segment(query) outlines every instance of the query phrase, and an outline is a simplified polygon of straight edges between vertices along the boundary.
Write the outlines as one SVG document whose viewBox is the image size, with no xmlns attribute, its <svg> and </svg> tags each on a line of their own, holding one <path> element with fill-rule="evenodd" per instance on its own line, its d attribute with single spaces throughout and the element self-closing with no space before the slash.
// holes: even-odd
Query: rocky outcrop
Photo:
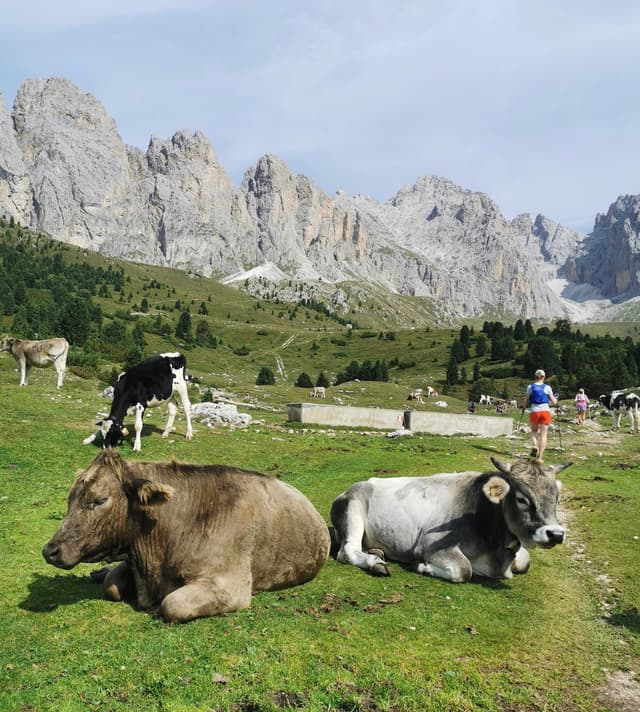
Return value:
<svg viewBox="0 0 640 712">
<path fill-rule="evenodd" d="M 30 226 L 45 230 L 60 240 L 97 250 L 112 238 L 123 235 L 118 230 L 122 206 L 125 202 L 128 186 L 128 158 L 114 122 L 100 103 L 91 95 L 82 93 L 71 83 L 61 79 L 27 81 L 20 87 L 14 103 L 13 118 L 15 133 L 23 161 L 31 181 L 32 192 Z"/>
<path fill-rule="evenodd" d="M 338 282 L 354 275 L 346 266 L 359 262 L 366 253 L 367 239 L 357 211 L 349 208 L 341 209 L 307 177 L 293 175 L 283 161 L 267 154 L 245 174 L 242 186 L 250 213 L 255 221 L 258 237 L 258 247 L 264 261 L 272 262 L 299 279 L 312 278 Z"/>
<path fill-rule="evenodd" d="M 618 198 L 609 208 L 606 214 L 597 214 L 593 232 L 585 239 L 581 249 L 576 256 L 569 260 L 566 269 L 568 278 L 574 282 L 591 284 L 597 288 L 603 296 L 615 299 L 636 297 L 640 294 L 638 275 L 640 268 L 640 195 L 625 195 Z"/>
<path fill-rule="evenodd" d="M 23 225 L 27 225 L 31 222 L 30 209 L 32 192 L 30 181 L 14 131 L 11 117 L 7 109 L 3 96 L 0 93 L 0 214 L 13 219 Z"/>
<path fill-rule="evenodd" d="M 168 265 L 185 270 L 189 269 L 209 276 L 214 273 L 228 274 L 244 268 L 246 264 L 261 262 L 261 256 L 256 245 L 255 226 L 249 214 L 244 197 L 231 182 L 206 138 L 199 132 L 180 131 L 169 140 L 151 139 L 146 155 L 146 172 L 149 176 L 150 190 L 147 197 L 149 210 L 153 217 L 151 226 L 156 245 Z"/>
<path fill-rule="evenodd" d="M 611 296 L 637 293 L 636 262 L 638 230 L 637 209 L 623 201 L 596 221 L 596 229 L 589 239 L 540 215 L 533 220 L 526 213 L 509 222 L 486 194 L 466 190 L 443 178 L 425 177 L 402 189 L 383 205 L 367 196 L 326 195 L 308 177 L 292 174 L 285 162 L 267 154 L 246 172 L 240 188 L 233 185 L 207 139 L 199 132 L 179 131 L 167 140 L 152 137 L 146 152 L 124 145 L 113 120 L 99 101 L 64 79 L 27 80 L 17 93 L 11 117 L 0 97 L 0 213 L 64 241 L 126 259 L 190 270 L 208 276 L 241 275 L 269 263 L 271 272 L 300 280 L 336 283 L 350 281 L 374 284 L 398 294 L 431 297 L 450 313 L 465 316 L 513 314 L 548 319 L 565 314 L 564 301 L 549 288 L 548 281 L 559 277 L 592 283 Z M 596 265 L 611 264 L 614 268 L 603 278 Z"/>
<path fill-rule="evenodd" d="M 539 240 L 529 219 L 508 222 L 487 194 L 466 190 L 443 178 L 425 177 L 401 190 L 388 203 L 380 204 L 370 198 L 341 196 L 342 205 L 352 203 L 360 211 L 364 225 L 372 238 L 374 274 L 381 274 L 402 293 L 430 297 L 446 302 L 455 313 L 470 315 L 510 313 L 536 315 L 542 318 L 550 318 L 563 312 L 562 301 L 547 288 L 545 274 L 539 267 L 544 261 Z"/>
</svg>

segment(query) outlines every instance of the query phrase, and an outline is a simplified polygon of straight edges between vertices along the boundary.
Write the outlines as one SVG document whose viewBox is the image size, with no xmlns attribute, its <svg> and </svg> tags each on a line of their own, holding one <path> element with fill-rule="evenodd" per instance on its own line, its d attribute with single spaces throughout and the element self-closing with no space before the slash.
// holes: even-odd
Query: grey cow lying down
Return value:
<svg viewBox="0 0 640 712">
<path fill-rule="evenodd" d="M 330 540 L 327 525 L 308 499 L 293 487 L 268 476 L 224 466 L 124 461 L 115 450 L 106 449 L 76 478 L 68 497 L 68 512 L 54 536 L 42 549 L 47 563 L 68 570 L 80 562 L 121 561 L 107 573 L 103 583 L 106 598 L 116 601 L 130 599 L 144 610 L 156 610 L 168 622 L 184 622 L 198 617 L 218 615 L 248 607 L 253 593 L 299 585 L 314 578 L 328 559 Z"/>
<path fill-rule="evenodd" d="M 524 458 L 509 464 L 491 458 L 498 472 L 462 472 L 419 477 L 374 478 L 356 484 L 333 500 L 331 519 L 334 526 L 338 561 L 355 565 L 376 575 L 390 575 L 386 560 L 401 562 L 420 573 L 455 582 L 467 582 L 473 574 L 498 579 L 512 577 L 514 573 L 526 573 L 531 563 L 527 548 L 538 546 L 548 549 L 564 541 L 565 529 L 557 523 L 556 510 L 561 484 L 554 475 L 569 465 L 550 466 Z"/>
</svg>

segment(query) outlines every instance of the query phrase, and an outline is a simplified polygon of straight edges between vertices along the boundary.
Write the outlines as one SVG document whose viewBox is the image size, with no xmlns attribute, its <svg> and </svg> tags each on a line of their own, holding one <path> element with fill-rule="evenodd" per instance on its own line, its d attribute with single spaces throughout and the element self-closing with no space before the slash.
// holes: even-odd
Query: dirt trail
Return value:
<svg viewBox="0 0 640 712">
<path fill-rule="evenodd" d="M 582 460 L 585 464 L 591 459 L 607 456 L 615 456 L 617 448 L 625 437 L 632 437 L 624 430 L 614 432 L 592 421 L 587 421 L 585 426 L 579 427 L 574 423 L 561 423 L 562 443 L 562 452 L 559 447 L 559 438 L 554 434 L 550 434 L 548 450 L 554 461 L 565 459 L 579 464 Z M 572 557 L 580 564 L 585 576 L 593 579 L 599 587 L 599 599 L 603 619 L 608 618 L 615 604 L 611 603 L 611 597 L 616 591 L 616 583 L 607 572 L 589 557 L 586 545 L 571 527 L 572 512 L 571 505 L 571 495 L 567 491 L 566 498 L 568 507 L 560 512 L 568 528 L 568 536 L 567 545 L 572 549 Z M 616 712 L 637 712 L 640 708 L 640 682 L 635 671 L 608 670 L 603 685 L 596 689 L 596 699 L 605 707 Z M 567 456 L 562 458 L 561 453 Z"/>
</svg>

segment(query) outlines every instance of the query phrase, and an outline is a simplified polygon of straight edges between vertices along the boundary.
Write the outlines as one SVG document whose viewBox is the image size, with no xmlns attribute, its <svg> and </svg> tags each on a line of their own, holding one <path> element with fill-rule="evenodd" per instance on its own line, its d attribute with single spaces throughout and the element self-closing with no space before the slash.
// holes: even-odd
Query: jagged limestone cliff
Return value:
<svg viewBox="0 0 640 712">
<path fill-rule="evenodd" d="M 618 198 L 609 208 L 606 214 L 597 214 L 593 232 L 586 238 L 581 250 L 567 264 L 567 275 L 571 281 L 590 284 L 598 288 L 603 296 L 615 299 L 636 297 L 640 294 L 638 273 L 640 269 L 640 196 L 625 195 Z"/>
<path fill-rule="evenodd" d="M 550 289 L 547 281 L 559 276 L 593 281 L 596 271 L 589 267 L 589 245 L 600 251 L 614 248 L 602 237 L 590 241 L 540 215 L 533 220 L 524 214 L 509 222 L 487 195 L 466 190 L 443 178 L 425 177 L 404 188 L 383 205 L 366 196 L 326 195 L 307 177 L 292 174 L 286 164 L 275 156 L 264 156 L 246 172 L 240 188 L 232 184 L 208 140 L 199 132 L 179 131 L 168 139 L 151 138 L 146 152 L 124 145 L 114 122 L 100 102 L 68 81 L 59 78 L 26 80 L 17 93 L 11 117 L 0 96 L 0 213 L 65 241 L 113 256 L 220 276 L 241 273 L 264 263 L 273 264 L 276 273 L 299 280 L 353 281 L 379 285 L 398 294 L 430 297 L 445 305 L 448 312 L 464 316 L 507 313 L 548 319 L 565 314 L 562 299 Z M 611 293 L 637 289 L 633 261 L 617 241 L 620 263 L 615 285 L 606 287 Z M 605 232 L 604 224 L 593 235 Z M 623 230 L 621 240 L 631 235 Z"/>
</svg>

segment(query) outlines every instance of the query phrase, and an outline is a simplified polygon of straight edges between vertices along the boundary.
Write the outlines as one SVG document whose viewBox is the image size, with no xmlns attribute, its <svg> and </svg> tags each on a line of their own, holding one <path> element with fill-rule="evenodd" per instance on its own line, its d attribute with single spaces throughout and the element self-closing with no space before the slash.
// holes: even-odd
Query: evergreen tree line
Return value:
<svg viewBox="0 0 640 712">
<path fill-rule="evenodd" d="M 69 247 L 0 219 L 0 313 L 12 318 L 11 332 L 23 338 L 38 339 L 63 336 L 72 344 L 68 363 L 95 372 L 98 356 L 121 362 L 125 368 L 144 359 L 145 330 L 165 336 L 173 336 L 187 344 L 216 348 L 218 343 L 205 320 L 199 320 L 194 328 L 189 308 L 176 301 L 175 309 L 182 310 L 175 327 L 160 317 L 139 319 L 125 310 L 118 310 L 108 319 L 103 316 L 101 306 L 94 301 L 93 297 L 112 298 L 118 294 L 123 302 L 126 279 L 124 270 L 110 266 L 103 268 L 63 258 Z M 204 301 L 197 310 L 199 314 L 206 315 L 208 310 Z M 140 306 L 145 312 L 148 308 L 148 299 L 144 296 Z M 154 282 L 155 289 L 162 286 Z"/>
<path fill-rule="evenodd" d="M 567 319 L 558 320 L 553 327 L 543 326 L 535 330 L 530 321 L 518 319 L 514 325 L 506 326 L 500 322 L 484 322 L 480 335 L 474 336 L 473 330 L 465 325 L 451 345 L 446 378 L 447 385 L 465 383 L 467 374 L 463 365 L 472 355 L 477 358 L 489 356 L 482 367 L 475 360 L 471 381 L 475 382 L 484 377 L 499 378 L 518 377 L 530 379 L 537 368 L 543 368 L 557 389 L 570 393 L 582 386 L 591 394 L 603 393 L 619 388 L 635 388 L 640 380 L 640 347 L 631 337 L 621 338 L 608 335 L 593 337 L 578 329 L 574 330 Z"/>
<path fill-rule="evenodd" d="M 351 324 L 352 328 L 357 329 L 358 325 L 355 321 L 341 317 L 335 312 L 330 309 L 324 304 L 312 298 L 302 298 L 297 304 L 302 307 L 315 311 L 331 319 L 344 326 Z"/>
<path fill-rule="evenodd" d="M 337 374 L 335 378 L 335 385 L 354 380 L 369 381 L 383 381 L 385 382 L 389 380 L 389 368 L 385 361 L 376 360 L 374 364 L 369 360 L 364 360 L 361 365 L 353 359 L 347 367 L 345 371 Z"/>
<path fill-rule="evenodd" d="M 305 372 L 301 372 L 297 378 L 295 384 L 295 386 L 303 388 L 324 387 L 326 388 L 330 386 L 329 380 L 322 370 L 314 383 L 310 376 Z"/>
</svg>

